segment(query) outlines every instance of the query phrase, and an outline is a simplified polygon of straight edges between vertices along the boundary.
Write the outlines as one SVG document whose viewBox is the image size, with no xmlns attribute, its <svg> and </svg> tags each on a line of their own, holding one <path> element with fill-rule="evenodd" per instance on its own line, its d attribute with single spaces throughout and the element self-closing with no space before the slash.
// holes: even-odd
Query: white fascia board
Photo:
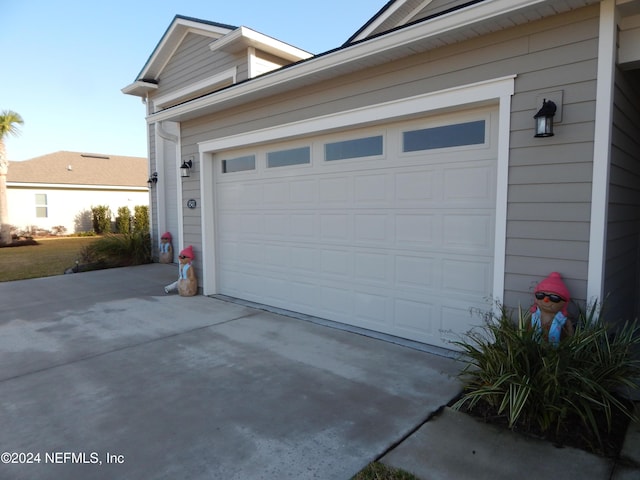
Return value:
<svg viewBox="0 0 640 480">
<path fill-rule="evenodd" d="M 374 55 L 378 55 L 385 52 L 419 40 L 441 36 L 450 31 L 465 27 L 486 19 L 531 6 L 548 2 L 548 0 L 493 0 L 474 5 L 464 9 L 401 29 L 327 54 L 312 58 L 297 65 L 262 76 L 236 86 L 146 117 L 148 123 L 163 120 L 179 119 L 181 115 L 196 112 L 200 109 L 240 98 L 244 95 L 253 94 L 262 90 L 266 91 L 273 87 L 290 82 L 294 79 L 317 74 L 321 71 L 327 70 Z"/>
<path fill-rule="evenodd" d="M 232 84 L 236 82 L 237 71 L 237 67 L 234 67 L 177 90 L 153 99 L 154 106 L 162 108 L 162 106 L 169 104 L 173 102 L 178 102 L 181 98 L 185 98 L 211 88 L 217 84 Z"/>
<path fill-rule="evenodd" d="M 232 52 L 236 52 L 244 49 L 248 47 L 253 47 L 271 54 L 285 58 L 292 61 L 297 61 L 309 58 L 313 56 L 312 54 L 293 46 L 243 26 L 212 42 L 209 46 L 210 50 L 214 51 L 218 50 Z"/>
<path fill-rule="evenodd" d="M 399 1 L 390 6 L 388 10 L 384 12 L 354 39 L 353 39 L 351 43 L 366 39 L 370 35 L 387 20 L 392 15 L 400 8 L 404 5 L 405 2 Z M 433 0 L 426 0 L 413 10 L 411 14 L 405 18 L 401 24 L 406 22 L 408 17 L 410 18 L 429 4 Z"/>
<path fill-rule="evenodd" d="M 18 182 L 7 182 L 7 188 L 24 188 L 66 190 L 106 190 L 129 191 L 141 192 L 148 191 L 149 188 L 145 186 L 117 186 L 101 185 L 79 184 L 54 184 L 40 183 Z"/>
</svg>

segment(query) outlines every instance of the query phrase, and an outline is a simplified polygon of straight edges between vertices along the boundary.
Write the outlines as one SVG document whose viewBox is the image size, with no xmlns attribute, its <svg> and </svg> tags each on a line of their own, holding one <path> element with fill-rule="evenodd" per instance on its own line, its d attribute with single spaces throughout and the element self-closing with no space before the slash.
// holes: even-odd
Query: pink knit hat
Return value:
<svg viewBox="0 0 640 480">
<path fill-rule="evenodd" d="M 549 276 L 540 282 L 535 289 L 534 293 L 540 292 L 551 293 L 558 295 L 566 301 L 570 301 L 570 295 L 569 291 L 558 272 L 552 272 Z"/>
<path fill-rule="evenodd" d="M 194 258 L 194 254 L 192 246 L 188 246 L 181 251 L 179 255 L 182 256 L 189 258 L 191 260 L 195 259 Z"/>
<path fill-rule="evenodd" d="M 569 291 L 558 272 L 552 272 L 549 276 L 540 282 L 535 288 L 534 293 L 541 292 L 552 294 L 555 294 L 563 298 L 566 302 L 562 310 L 563 314 L 566 316 L 568 311 L 567 309 L 570 299 L 570 295 Z"/>
<path fill-rule="evenodd" d="M 170 232 L 165 232 L 161 237 L 161 239 L 165 239 L 170 240 L 172 239 Z"/>
</svg>

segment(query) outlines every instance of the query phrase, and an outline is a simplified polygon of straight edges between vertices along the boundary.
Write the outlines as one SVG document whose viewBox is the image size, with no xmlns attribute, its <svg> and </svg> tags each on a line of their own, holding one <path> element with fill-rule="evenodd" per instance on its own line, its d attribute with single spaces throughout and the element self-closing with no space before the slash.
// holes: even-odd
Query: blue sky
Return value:
<svg viewBox="0 0 640 480">
<path fill-rule="evenodd" d="M 297 0 L 126 0 L 107 0 L 100 2 L 81 0 L 0 0 L 0 43 L 3 47 L 0 81 L 0 110 L 14 110 L 25 120 L 20 136 L 6 138 L 8 160 L 24 160 L 62 150 L 118 155 L 147 156 L 144 106 L 139 98 L 122 94 L 120 90 L 134 80 L 176 14 L 238 26 L 243 25 L 313 53 L 320 53 L 339 46 L 382 7 L 388 0 L 324 0 L 316 2 L 301 2 Z"/>
</svg>

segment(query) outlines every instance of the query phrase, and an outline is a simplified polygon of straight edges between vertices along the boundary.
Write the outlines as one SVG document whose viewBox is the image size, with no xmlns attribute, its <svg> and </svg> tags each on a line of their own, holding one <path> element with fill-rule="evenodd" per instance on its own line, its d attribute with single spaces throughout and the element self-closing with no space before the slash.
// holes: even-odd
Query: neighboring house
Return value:
<svg viewBox="0 0 640 480">
<path fill-rule="evenodd" d="M 531 305 L 533 286 L 552 271 L 560 271 L 578 304 L 607 298 L 610 318 L 638 316 L 640 222 L 640 0 L 391 0 L 342 46 L 314 57 L 246 28 L 176 16 L 133 84 L 122 90 L 146 101 L 151 171 L 158 171 L 158 188 L 152 191 L 152 221 L 155 240 L 165 229 L 173 232 L 177 248 L 193 244 L 202 293 L 227 295 L 443 347 L 481 320 L 469 313 L 472 308 L 487 310 L 492 298 L 512 307 Z M 546 98 L 556 102 L 555 136 L 534 137 L 534 117 Z M 192 162 L 188 177 L 180 177 L 179 166 Z"/>
<path fill-rule="evenodd" d="M 7 179 L 7 195 L 9 214 L 9 223 L 20 230 L 32 226 L 47 230 L 51 230 L 59 226 L 65 227 L 67 234 L 93 230 L 91 208 L 95 206 L 108 205 L 115 219 L 119 207 L 129 207 L 132 213 L 136 205 L 149 205 L 148 170 L 147 158 L 136 157 L 105 155 L 61 151 L 27 160 L 10 162 Z"/>
</svg>

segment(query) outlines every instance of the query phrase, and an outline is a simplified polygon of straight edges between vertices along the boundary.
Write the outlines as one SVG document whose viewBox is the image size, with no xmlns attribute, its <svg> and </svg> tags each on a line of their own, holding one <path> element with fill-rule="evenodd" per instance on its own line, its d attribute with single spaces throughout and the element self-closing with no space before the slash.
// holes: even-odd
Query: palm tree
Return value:
<svg viewBox="0 0 640 480">
<path fill-rule="evenodd" d="M 6 245 L 12 242 L 8 222 L 7 193 L 6 188 L 6 178 L 8 171 L 8 162 L 4 140 L 9 134 L 16 136 L 20 133 L 18 126 L 25 124 L 22 118 L 18 113 L 8 110 L 4 110 L 0 115 L 0 246 Z"/>
</svg>

